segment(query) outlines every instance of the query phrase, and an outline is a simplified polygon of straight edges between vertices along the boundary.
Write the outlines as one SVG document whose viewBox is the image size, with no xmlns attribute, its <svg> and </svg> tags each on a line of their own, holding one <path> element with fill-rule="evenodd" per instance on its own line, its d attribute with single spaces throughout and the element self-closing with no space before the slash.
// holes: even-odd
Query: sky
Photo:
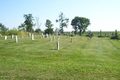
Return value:
<svg viewBox="0 0 120 80">
<path fill-rule="evenodd" d="M 82 17 L 86 17 L 86 18 L 90 19 L 91 26 L 90 24 L 87 29 L 87 30 L 96 31 L 101 31 L 99 30 L 106 31 L 113 31 L 117 29 L 119 32 L 120 30 L 120 0 L 0 0 L 0 23 L 1 23 L 6 26 L 6 27 L 10 29 L 17 28 L 22 23 L 24 23 L 25 19 L 23 15 L 26 14 L 32 14 L 32 15 L 34 18 L 37 17 L 39 18 L 39 23 L 41 23 L 40 29 L 44 31 L 46 29 L 45 25 L 46 19 L 48 19 L 52 22 L 54 30 L 57 28 L 59 28 L 59 23 L 56 23 L 56 19 L 59 19 L 59 15 L 62 11 L 66 18 L 69 18 L 69 23 L 68 28 L 64 28 L 64 31 L 72 31 L 73 29 L 71 25 L 70 26 L 72 19 L 76 16 Z M 38 27 L 34 26 L 34 30 L 35 29 Z"/>
</svg>

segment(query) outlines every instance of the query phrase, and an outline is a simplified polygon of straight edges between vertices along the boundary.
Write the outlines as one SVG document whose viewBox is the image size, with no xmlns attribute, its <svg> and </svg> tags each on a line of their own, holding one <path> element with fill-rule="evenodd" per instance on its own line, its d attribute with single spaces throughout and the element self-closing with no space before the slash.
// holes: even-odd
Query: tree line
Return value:
<svg viewBox="0 0 120 80">
<path fill-rule="evenodd" d="M 24 14 L 25 21 L 18 26 L 18 30 L 21 31 L 21 30 L 27 32 L 33 32 L 40 33 L 41 31 L 40 26 L 42 25 L 40 24 L 39 23 L 39 18 L 37 17 L 35 18 L 31 15 L 33 14 Z M 71 24 L 74 30 L 75 36 L 78 32 L 79 30 L 79 35 L 82 35 L 90 24 L 90 20 L 87 18 L 83 17 L 75 16 L 76 17 L 72 19 Z M 62 28 L 66 27 L 67 28 L 68 27 L 69 19 L 70 18 L 66 18 L 64 14 L 62 12 L 59 14 L 59 18 L 57 20 L 56 18 L 56 23 L 59 23 L 60 30 L 59 30 L 62 35 L 64 33 L 64 29 Z M 45 27 L 46 25 L 47 29 L 44 30 L 45 34 L 47 33 L 48 34 L 53 34 L 54 31 L 53 30 L 52 26 L 53 26 L 52 22 L 48 19 L 46 19 Z M 0 33 L 5 34 L 9 31 L 9 29 L 5 27 L 1 22 L 0 25 Z M 35 26 L 36 24 L 37 28 L 34 32 L 33 26 Z M 36 23 L 34 25 L 33 21 L 35 21 L 36 19 Z"/>
</svg>

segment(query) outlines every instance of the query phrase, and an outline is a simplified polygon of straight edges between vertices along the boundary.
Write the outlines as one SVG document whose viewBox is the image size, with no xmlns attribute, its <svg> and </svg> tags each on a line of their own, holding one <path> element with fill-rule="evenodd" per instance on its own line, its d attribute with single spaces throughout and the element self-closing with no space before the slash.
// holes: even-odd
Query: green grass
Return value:
<svg viewBox="0 0 120 80">
<path fill-rule="evenodd" d="M 38 35 L 35 35 L 35 39 L 33 42 L 30 37 L 24 36 L 24 38 L 21 38 L 21 36 L 18 36 L 18 43 L 15 43 L 15 39 L 11 39 L 9 35 L 8 40 L 4 40 L 4 37 L 0 38 L 0 79 L 7 80 L 39 80 L 37 79 L 44 80 L 48 79 L 53 80 L 81 80 L 120 80 L 120 41 L 114 40 L 112 40 L 108 38 L 104 38 L 92 37 L 94 38 L 90 39 L 87 37 L 83 37 L 77 36 L 73 37 L 73 41 L 71 44 L 71 38 L 66 36 L 61 36 L 59 41 L 60 45 L 60 50 L 57 50 L 57 36 L 55 41 L 49 42 L 49 38 L 45 38 L 41 39 Z"/>
</svg>

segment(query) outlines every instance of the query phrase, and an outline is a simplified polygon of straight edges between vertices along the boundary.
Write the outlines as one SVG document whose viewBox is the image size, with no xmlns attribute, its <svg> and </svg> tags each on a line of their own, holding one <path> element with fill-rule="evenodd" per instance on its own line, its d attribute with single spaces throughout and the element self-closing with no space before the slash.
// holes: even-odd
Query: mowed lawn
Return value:
<svg viewBox="0 0 120 80">
<path fill-rule="evenodd" d="M 87 37 L 83 37 L 77 36 L 73 37 L 73 42 L 71 42 L 71 37 L 63 36 L 61 36 L 59 40 L 60 48 L 61 49 L 57 50 L 57 36 L 55 41 L 52 40 L 50 43 L 49 38 L 45 38 L 41 39 L 38 35 L 35 35 L 35 40 L 31 40 L 31 38 L 27 36 L 24 36 L 24 38 L 21 38 L 21 36 L 18 36 L 18 43 L 15 43 L 15 39 L 11 39 L 9 35 L 8 40 L 4 40 L 4 37 L 0 38 L 0 79 L 9 80 L 50 80 L 48 79 L 55 80 L 120 80 L 120 41 L 114 40 L 112 40 L 108 38 L 103 38 L 93 37 L 91 40 Z"/>
</svg>

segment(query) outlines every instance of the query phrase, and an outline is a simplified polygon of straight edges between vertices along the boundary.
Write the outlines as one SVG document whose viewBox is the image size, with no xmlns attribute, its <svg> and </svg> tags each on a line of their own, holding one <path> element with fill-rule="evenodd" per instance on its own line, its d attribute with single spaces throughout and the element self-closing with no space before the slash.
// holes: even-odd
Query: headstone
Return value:
<svg viewBox="0 0 120 80">
<path fill-rule="evenodd" d="M 58 41 L 60 37 L 61 36 L 58 36 Z"/>
<path fill-rule="evenodd" d="M 55 41 L 55 36 L 53 36 L 53 40 Z"/>
<path fill-rule="evenodd" d="M 117 30 L 115 30 L 115 37 L 118 41 L 119 39 L 117 34 Z"/>
<path fill-rule="evenodd" d="M 45 37 L 48 38 L 48 34 L 47 33 Z"/>
<path fill-rule="evenodd" d="M 100 35 L 102 35 L 102 31 L 100 29 Z"/>
<path fill-rule="evenodd" d="M 57 50 L 59 50 L 59 41 L 57 41 Z"/>
<path fill-rule="evenodd" d="M 50 43 L 52 39 L 50 36 Z"/>
<path fill-rule="evenodd" d="M 72 31 L 72 34 L 74 34 L 74 31 Z"/>
<path fill-rule="evenodd" d="M 56 36 L 58 36 L 58 28 L 56 28 Z"/>
<path fill-rule="evenodd" d="M 1 33 L 0 36 L 1 37 L 2 37 Z"/>
<path fill-rule="evenodd" d="M 91 33 L 91 31 L 88 31 L 88 35 L 90 38 L 91 39 L 92 38 Z"/>
<path fill-rule="evenodd" d="M 24 36 L 20 37 L 23 38 L 23 37 Z"/>
<path fill-rule="evenodd" d="M 60 30 L 58 35 L 60 36 Z"/>
<path fill-rule="evenodd" d="M 17 36 L 15 36 L 15 41 L 17 44 L 18 41 Z"/>
<path fill-rule="evenodd" d="M 31 34 L 30 31 L 28 36 L 31 37 Z"/>
<path fill-rule="evenodd" d="M 42 39 L 42 35 L 40 33 L 40 39 Z"/>
<path fill-rule="evenodd" d="M 44 34 L 43 37 L 44 39 Z"/>
<path fill-rule="evenodd" d="M 34 40 L 34 35 L 32 33 L 32 40 Z"/>
<path fill-rule="evenodd" d="M 5 40 L 7 40 L 7 36 L 5 36 Z"/>
<path fill-rule="evenodd" d="M 12 33 L 11 38 L 14 38 L 14 35 Z"/>
<path fill-rule="evenodd" d="M 73 40 L 73 38 L 71 38 L 71 43 Z"/>
</svg>

